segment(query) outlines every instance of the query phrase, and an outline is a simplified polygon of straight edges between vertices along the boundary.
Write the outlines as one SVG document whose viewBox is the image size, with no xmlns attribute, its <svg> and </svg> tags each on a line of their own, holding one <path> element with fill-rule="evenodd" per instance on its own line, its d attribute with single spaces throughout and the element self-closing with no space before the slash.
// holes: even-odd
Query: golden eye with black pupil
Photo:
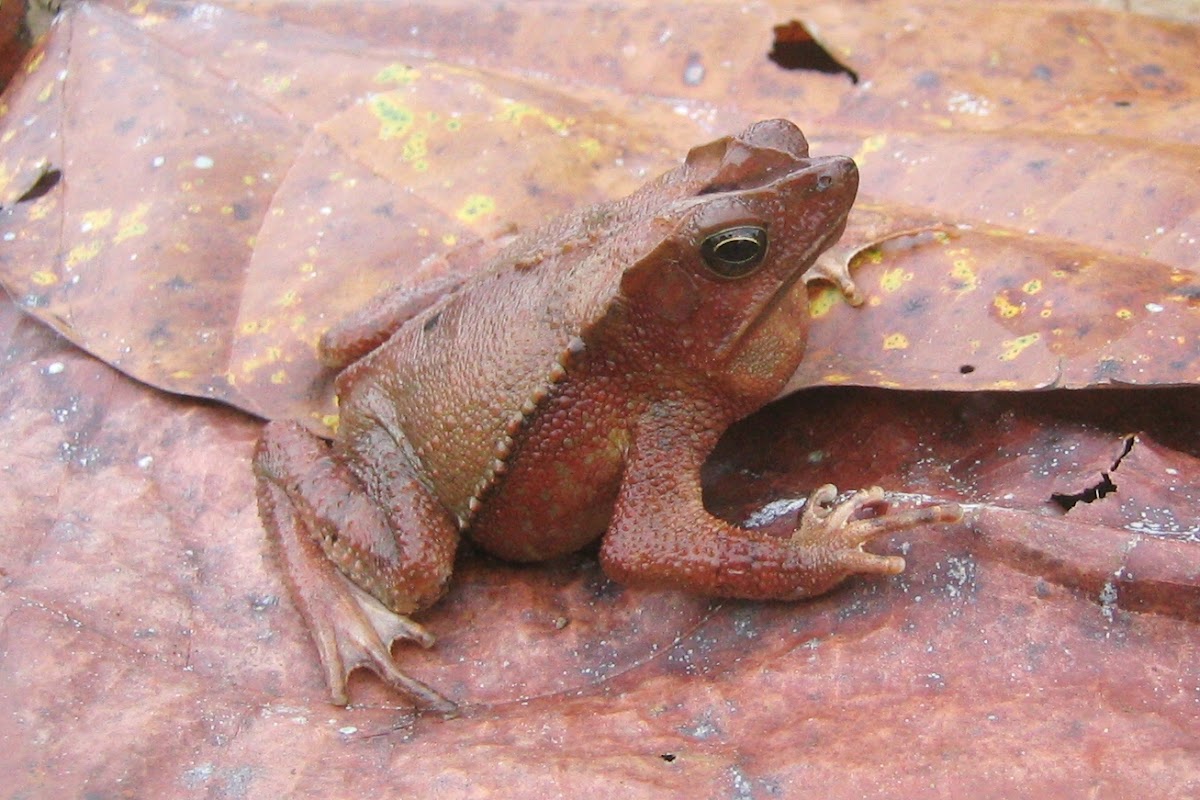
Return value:
<svg viewBox="0 0 1200 800">
<path fill-rule="evenodd" d="M 744 225 L 724 229 L 706 237 L 699 248 L 707 267 L 720 278 L 739 278 L 748 275 L 761 263 L 766 254 L 768 242 L 766 229 L 760 226 Z"/>
</svg>

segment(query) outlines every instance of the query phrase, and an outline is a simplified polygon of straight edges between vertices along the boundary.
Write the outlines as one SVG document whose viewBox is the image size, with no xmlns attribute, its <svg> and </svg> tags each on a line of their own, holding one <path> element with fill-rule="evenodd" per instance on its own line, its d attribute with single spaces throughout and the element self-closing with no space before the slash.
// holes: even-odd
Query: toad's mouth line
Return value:
<svg viewBox="0 0 1200 800">
<path fill-rule="evenodd" d="M 727 360 L 735 349 L 781 306 L 796 288 L 796 282 L 807 283 L 801 280 L 808 269 L 820 255 L 837 243 L 844 233 L 851 208 L 847 208 L 833 225 L 828 226 L 828 232 L 814 242 L 802 252 L 787 260 L 797 266 L 790 268 L 790 274 L 777 288 L 754 307 L 744 323 L 716 350 L 716 354 L 721 361 Z"/>
</svg>

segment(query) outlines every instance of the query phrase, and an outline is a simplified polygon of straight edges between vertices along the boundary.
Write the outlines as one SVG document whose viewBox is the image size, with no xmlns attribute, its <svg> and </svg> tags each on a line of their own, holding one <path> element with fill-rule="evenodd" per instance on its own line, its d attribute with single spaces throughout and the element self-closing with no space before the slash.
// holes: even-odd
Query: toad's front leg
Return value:
<svg viewBox="0 0 1200 800">
<path fill-rule="evenodd" d="M 685 417 L 663 414 L 651 417 L 637 432 L 627 463 L 612 522 L 602 544 L 601 557 L 605 571 L 618 582 L 665 585 L 716 596 L 756 599 L 797 599 L 822 594 L 856 573 L 895 574 L 904 570 L 904 559 L 865 552 L 861 546 L 879 535 L 923 525 L 959 521 L 963 513 L 957 504 L 937 505 L 891 514 L 878 486 L 858 492 L 840 504 L 835 504 L 836 488 L 826 484 L 812 494 L 790 539 L 733 526 L 710 515 L 702 505 L 700 467 L 718 435 L 702 428 L 690 429 Z M 872 513 L 860 519 L 861 511 Z"/>
<path fill-rule="evenodd" d="M 434 638 L 406 615 L 434 603 L 447 588 L 459 534 L 451 517 L 410 472 L 392 440 L 381 432 L 369 449 L 380 458 L 365 481 L 321 440 L 290 422 L 272 422 L 265 428 L 254 457 L 259 509 L 265 528 L 279 546 L 293 598 L 308 624 L 319 653 L 334 704 L 347 703 L 346 681 L 351 671 L 360 666 L 373 670 L 387 683 L 422 706 L 443 713 L 453 713 L 456 705 L 428 686 L 406 675 L 396 664 L 389 649 L 395 638 L 409 639 L 429 648 Z"/>
</svg>

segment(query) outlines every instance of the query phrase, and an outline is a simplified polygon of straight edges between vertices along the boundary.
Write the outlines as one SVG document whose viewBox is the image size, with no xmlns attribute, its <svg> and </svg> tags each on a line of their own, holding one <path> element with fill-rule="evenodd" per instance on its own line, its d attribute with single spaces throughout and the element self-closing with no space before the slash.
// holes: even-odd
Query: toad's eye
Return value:
<svg viewBox="0 0 1200 800">
<path fill-rule="evenodd" d="M 740 278 L 749 274 L 762 262 L 767 250 L 768 241 L 766 228 L 758 226 L 745 225 L 728 228 L 712 234 L 705 238 L 701 245 L 700 252 L 707 266 L 718 276 L 724 278 Z"/>
</svg>

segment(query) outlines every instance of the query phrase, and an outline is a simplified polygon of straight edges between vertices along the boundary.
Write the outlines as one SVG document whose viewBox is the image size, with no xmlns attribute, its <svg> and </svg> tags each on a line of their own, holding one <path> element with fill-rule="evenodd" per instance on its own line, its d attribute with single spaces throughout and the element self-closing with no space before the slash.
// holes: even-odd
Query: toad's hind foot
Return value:
<svg viewBox="0 0 1200 800">
<path fill-rule="evenodd" d="M 369 669 L 388 685 L 411 698 L 420 706 L 447 715 L 455 714 L 457 706 L 428 685 L 407 675 L 396 664 L 390 651 L 391 644 L 398 639 L 408 639 L 426 648 L 434 644 L 435 638 L 420 625 L 387 609 L 377 600 L 347 580 L 342 580 L 344 592 L 338 601 L 314 613 L 311 609 L 306 614 L 309 620 L 334 704 L 344 705 L 348 702 L 347 681 L 351 672 L 360 667 Z M 341 575 L 329 575 L 334 581 Z"/>
<path fill-rule="evenodd" d="M 424 647 L 432 646 L 435 637 L 408 617 L 390 610 L 343 575 L 326 556 L 316 540 L 300 522 L 307 516 L 289 500 L 281 481 L 259 480 L 258 487 L 260 513 L 285 565 L 285 573 L 294 602 L 307 624 L 317 648 L 333 704 L 348 704 L 347 681 L 350 673 L 361 666 L 370 669 L 390 686 L 422 707 L 447 715 L 453 714 L 458 707 L 432 688 L 404 673 L 397 665 L 390 651 L 391 644 L 397 639 L 409 639 Z"/>
</svg>

